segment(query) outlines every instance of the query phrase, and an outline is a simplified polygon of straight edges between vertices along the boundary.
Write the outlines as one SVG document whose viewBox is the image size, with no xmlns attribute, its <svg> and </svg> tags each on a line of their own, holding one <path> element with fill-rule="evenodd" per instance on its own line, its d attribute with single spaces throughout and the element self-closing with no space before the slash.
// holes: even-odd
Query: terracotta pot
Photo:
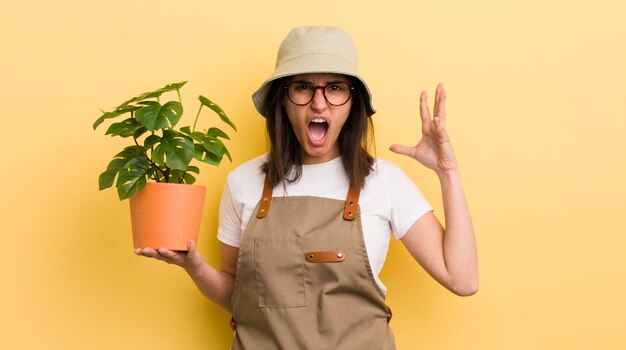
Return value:
<svg viewBox="0 0 626 350">
<path fill-rule="evenodd" d="M 187 251 L 187 241 L 192 240 L 197 241 L 203 209 L 206 191 L 206 187 L 197 185 L 148 182 L 145 188 L 138 194 L 130 199 L 130 206 L 134 248 L 141 248 L 149 247 L 156 249 L 163 247 L 173 250 Z"/>
</svg>

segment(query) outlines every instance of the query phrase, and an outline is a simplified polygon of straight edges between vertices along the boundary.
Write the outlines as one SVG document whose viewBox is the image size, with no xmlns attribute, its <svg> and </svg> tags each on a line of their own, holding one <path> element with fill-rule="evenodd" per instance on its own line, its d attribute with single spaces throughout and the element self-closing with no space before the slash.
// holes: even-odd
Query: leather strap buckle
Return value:
<svg viewBox="0 0 626 350">
<path fill-rule="evenodd" d="M 305 260 L 310 263 L 332 263 L 341 262 L 346 259 L 346 255 L 345 251 L 341 250 L 330 250 L 326 251 L 317 251 L 309 252 L 305 254 Z"/>
<path fill-rule="evenodd" d="M 355 188 L 353 185 L 350 185 L 345 203 L 343 216 L 344 220 L 351 221 L 355 219 L 357 215 L 358 204 L 360 193 L 360 189 Z"/>
<path fill-rule="evenodd" d="M 259 205 L 259 209 L 257 214 L 257 218 L 261 219 L 265 217 L 266 216 L 269 209 L 272 196 L 273 190 L 269 185 L 266 178 L 264 185 L 263 191 L 262 198 Z"/>
</svg>

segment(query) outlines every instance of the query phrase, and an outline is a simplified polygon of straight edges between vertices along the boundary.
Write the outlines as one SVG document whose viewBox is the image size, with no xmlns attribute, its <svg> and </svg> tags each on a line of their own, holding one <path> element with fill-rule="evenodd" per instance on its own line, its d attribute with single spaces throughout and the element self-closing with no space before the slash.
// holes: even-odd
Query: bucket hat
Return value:
<svg viewBox="0 0 626 350">
<path fill-rule="evenodd" d="M 371 103 L 371 93 L 366 83 L 359 73 L 357 67 L 357 57 L 356 48 L 350 36 L 340 28 L 328 26 L 306 26 L 292 29 L 282 42 L 278 50 L 274 72 L 252 96 L 255 107 L 262 116 L 266 117 L 270 115 L 268 94 L 271 83 L 277 79 L 298 74 L 315 73 L 333 73 L 342 74 L 354 77 L 362 83 L 364 90 L 368 117 L 375 113 Z"/>
</svg>

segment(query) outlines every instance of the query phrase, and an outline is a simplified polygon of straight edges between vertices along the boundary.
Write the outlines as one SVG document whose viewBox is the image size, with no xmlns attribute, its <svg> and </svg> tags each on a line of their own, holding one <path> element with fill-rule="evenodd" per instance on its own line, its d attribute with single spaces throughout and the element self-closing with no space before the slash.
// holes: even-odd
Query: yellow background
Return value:
<svg viewBox="0 0 626 350">
<path fill-rule="evenodd" d="M 377 155 L 400 163 L 442 215 L 437 178 L 414 162 L 388 152 L 390 143 L 415 143 L 419 137 L 418 94 L 424 88 L 432 95 L 436 83 L 443 80 L 448 90 L 448 128 L 460 162 L 477 234 L 481 280 L 479 293 L 471 298 L 454 297 L 425 274 L 398 242 L 393 242 L 382 277 L 395 315 L 392 324 L 400 349 L 626 349 L 626 136 L 626 6 L 622 0 L 574 1 L 347 1 L 79 1 L 7 1 L 0 12 L 1 211 L 0 258 L 0 348 L 11 349 L 227 349 L 232 338 L 227 314 L 203 298 L 181 269 L 133 255 L 127 202 L 119 202 L 113 190 L 98 192 L 96 179 L 111 157 L 127 143 L 104 136 L 105 126 L 93 132 L 90 127 L 99 114 L 98 107 L 109 108 L 134 95 L 176 81 L 189 80 L 182 97 L 195 110 L 195 96 L 205 94 L 223 107 L 240 128 L 229 144 L 234 160 L 218 168 L 202 166 L 200 182 L 209 186 L 199 248 L 211 264 L 218 265 L 216 232 L 218 204 L 226 174 L 235 166 L 266 150 L 263 121 L 254 109 L 249 96 L 272 71 L 277 47 L 292 26 L 310 24 L 336 24 L 350 32 L 359 49 L 360 67 L 374 94 Z M 194 113 L 188 112 L 184 119 L 190 124 Z"/>
</svg>

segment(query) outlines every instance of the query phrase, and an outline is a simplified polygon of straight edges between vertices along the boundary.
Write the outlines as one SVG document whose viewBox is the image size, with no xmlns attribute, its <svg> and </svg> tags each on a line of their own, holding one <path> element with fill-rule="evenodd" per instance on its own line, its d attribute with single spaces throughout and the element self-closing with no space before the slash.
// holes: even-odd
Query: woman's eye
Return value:
<svg viewBox="0 0 626 350">
<path fill-rule="evenodd" d="M 329 84 L 328 88 L 330 91 L 337 92 L 344 90 L 344 88 L 342 84 Z"/>
<path fill-rule="evenodd" d="M 307 91 L 312 89 L 312 86 L 308 84 L 296 84 L 295 87 L 296 90 L 299 91 Z"/>
</svg>

